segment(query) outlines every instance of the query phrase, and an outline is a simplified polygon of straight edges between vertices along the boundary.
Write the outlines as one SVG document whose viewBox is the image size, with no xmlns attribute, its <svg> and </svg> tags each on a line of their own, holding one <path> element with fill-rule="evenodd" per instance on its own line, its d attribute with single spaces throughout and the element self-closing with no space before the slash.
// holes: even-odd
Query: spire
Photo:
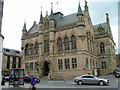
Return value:
<svg viewBox="0 0 120 90">
<path fill-rule="evenodd" d="M 85 5 L 87 8 L 87 2 L 88 4 L 87 0 L 85 0 Z"/>
<path fill-rule="evenodd" d="M 88 10 L 87 2 L 88 4 L 87 0 L 85 0 L 85 6 L 84 6 L 86 11 L 87 10 Z"/>
<path fill-rule="evenodd" d="M 39 24 L 41 22 L 43 22 L 42 10 L 42 6 L 41 8 L 41 12 Z"/>
<path fill-rule="evenodd" d="M 23 30 L 27 30 L 26 27 L 26 20 L 24 23 Z"/>
<path fill-rule="evenodd" d="M 80 1 L 79 3 L 78 10 L 78 14 L 82 14 L 82 10 L 80 5 Z"/>
<path fill-rule="evenodd" d="M 51 1 L 51 16 L 53 13 L 53 3 Z"/>
<path fill-rule="evenodd" d="M 107 25 L 108 31 L 108 32 L 111 36 L 113 39 L 111 30 L 110 25 L 109 15 L 110 14 L 106 13 L 106 23 L 108 26 Z"/>
<path fill-rule="evenodd" d="M 46 11 L 46 17 L 48 17 L 48 11 Z"/>
<path fill-rule="evenodd" d="M 106 23 L 109 23 L 109 15 L 110 14 L 106 13 Z"/>
</svg>

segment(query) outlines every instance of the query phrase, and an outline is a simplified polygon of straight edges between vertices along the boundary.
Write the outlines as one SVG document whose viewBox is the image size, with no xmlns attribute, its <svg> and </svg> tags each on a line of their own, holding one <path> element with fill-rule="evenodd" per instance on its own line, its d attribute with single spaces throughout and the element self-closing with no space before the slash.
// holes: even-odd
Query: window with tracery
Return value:
<svg viewBox="0 0 120 90">
<path fill-rule="evenodd" d="M 100 54 L 105 53 L 105 46 L 103 42 L 101 42 L 100 47 L 100 51 L 102 53 Z"/>
<path fill-rule="evenodd" d="M 58 51 L 62 51 L 63 50 L 62 43 L 62 39 L 60 37 L 58 40 Z"/>
<path fill-rule="evenodd" d="M 70 69 L 70 63 L 69 59 L 65 59 L 65 69 Z"/>
<path fill-rule="evenodd" d="M 33 71 L 33 62 L 30 62 L 30 71 Z"/>
<path fill-rule="evenodd" d="M 29 48 L 28 43 L 25 48 L 25 55 L 28 56 L 29 54 Z"/>
<path fill-rule="evenodd" d="M 72 58 L 72 68 L 75 69 L 77 68 L 77 59 L 76 58 Z"/>
<path fill-rule="evenodd" d="M 35 55 L 36 55 L 40 54 L 38 53 L 39 51 L 39 44 L 37 42 L 35 45 Z"/>
<path fill-rule="evenodd" d="M 64 48 L 65 50 L 69 50 L 70 49 L 69 44 L 69 39 L 70 38 L 66 37 L 64 39 Z"/>
<path fill-rule="evenodd" d="M 32 43 L 30 46 L 30 55 L 34 55 L 34 45 Z"/>
<path fill-rule="evenodd" d="M 101 67 L 102 69 L 106 69 L 106 61 L 102 61 L 101 63 Z"/>
<path fill-rule="evenodd" d="M 63 69 L 63 63 L 62 59 L 59 59 L 58 62 L 58 69 L 61 70 Z"/>
<path fill-rule="evenodd" d="M 44 37 L 44 51 L 45 53 L 49 52 L 49 37 L 50 36 L 46 35 Z"/>
<path fill-rule="evenodd" d="M 71 38 L 71 42 L 72 40 L 71 44 L 72 42 L 72 49 L 76 49 L 76 37 L 73 35 Z"/>
</svg>

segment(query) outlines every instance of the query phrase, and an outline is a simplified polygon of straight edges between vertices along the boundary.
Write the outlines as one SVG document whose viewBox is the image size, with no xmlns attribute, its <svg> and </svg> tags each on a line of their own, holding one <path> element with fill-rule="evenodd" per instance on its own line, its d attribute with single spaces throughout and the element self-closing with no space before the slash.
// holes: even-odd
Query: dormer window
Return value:
<svg viewBox="0 0 120 90">
<path fill-rule="evenodd" d="M 104 33 L 104 29 L 101 25 L 101 23 L 98 28 L 98 30 L 99 34 L 100 34 Z"/>
<path fill-rule="evenodd" d="M 45 22 L 45 29 L 49 29 L 49 21 L 47 19 Z"/>
</svg>

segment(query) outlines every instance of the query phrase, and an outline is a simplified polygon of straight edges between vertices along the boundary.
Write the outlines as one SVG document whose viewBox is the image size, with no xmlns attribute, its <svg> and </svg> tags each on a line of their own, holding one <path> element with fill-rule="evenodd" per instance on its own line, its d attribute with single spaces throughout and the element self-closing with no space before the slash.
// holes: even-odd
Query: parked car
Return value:
<svg viewBox="0 0 120 90">
<path fill-rule="evenodd" d="M 99 84 L 101 86 L 105 85 L 109 85 L 109 80 L 107 79 L 98 78 L 98 77 L 91 75 L 81 75 L 83 76 L 75 77 L 74 82 L 80 85 L 85 84 Z"/>
<path fill-rule="evenodd" d="M 9 81 L 9 76 L 4 76 L 5 82 L 8 81 Z"/>
<path fill-rule="evenodd" d="M 31 82 L 31 76 L 27 75 L 25 75 L 24 80 L 24 82 L 29 83 Z M 36 78 L 36 82 L 39 83 L 40 81 L 40 79 L 38 78 Z"/>
<path fill-rule="evenodd" d="M 114 72 L 114 74 L 116 78 L 120 78 L 120 69 L 116 69 Z"/>
</svg>

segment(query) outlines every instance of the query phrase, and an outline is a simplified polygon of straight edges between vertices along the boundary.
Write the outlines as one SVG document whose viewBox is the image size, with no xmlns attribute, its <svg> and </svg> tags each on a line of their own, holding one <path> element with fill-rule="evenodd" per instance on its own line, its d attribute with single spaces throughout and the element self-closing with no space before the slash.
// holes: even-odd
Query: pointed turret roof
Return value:
<svg viewBox="0 0 120 90">
<path fill-rule="evenodd" d="M 78 10 L 78 14 L 83 14 L 82 11 L 80 4 L 80 1 L 79 3 Z"/>
<path fill-rule="evenodd" d="M 42 10 L 42 6 L 41 9 L 40 19 L 39 23 L 42 22 L 43 22 Z"/>
<path fill-rule="evenodd" d="M 51 1 L 51 16 L 53 13 L 53 3 Z"/>
<path fill-rule="evenodd" d="M 23 30 L 27 30 L 26 25 L 26 20 L 24 23 Z"/>
<path fill-rule="evenodd" d="M 110 14 L 106 13 L 106 23 L 109 23 L 109 15 Z"/>
</svg>

